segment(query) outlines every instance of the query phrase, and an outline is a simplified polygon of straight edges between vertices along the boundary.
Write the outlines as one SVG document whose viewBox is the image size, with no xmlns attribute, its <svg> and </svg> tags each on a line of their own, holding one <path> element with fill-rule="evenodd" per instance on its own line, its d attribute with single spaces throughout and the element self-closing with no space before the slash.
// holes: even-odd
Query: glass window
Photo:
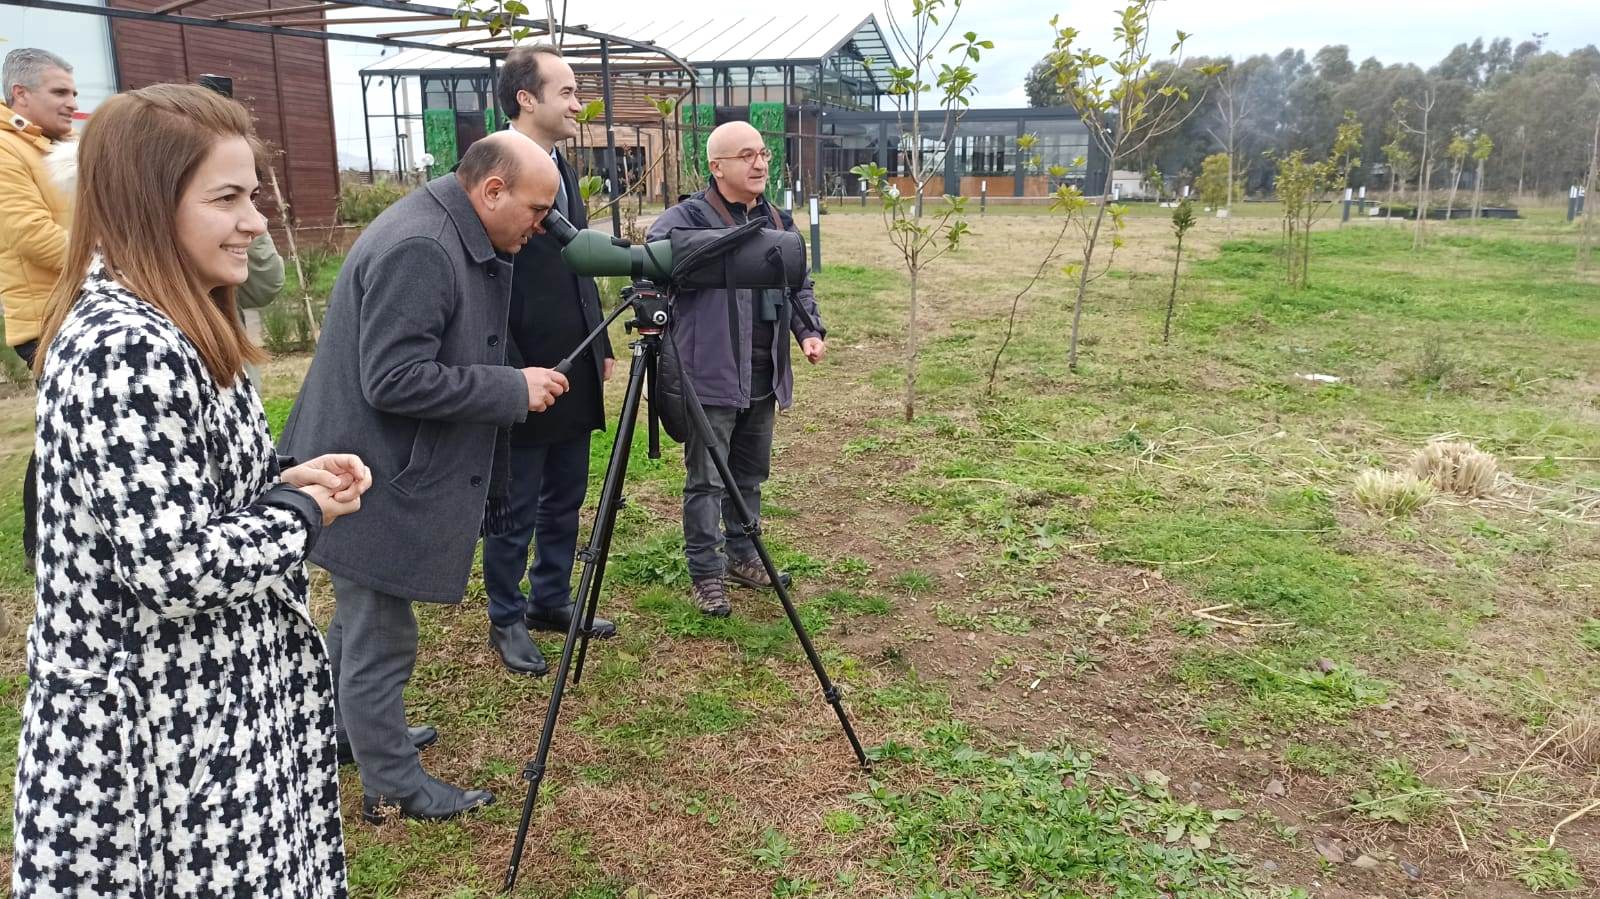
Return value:
<svg viewBox="0 0 1600 899">
<path fill-rule="evenodd" d="M 746 66 L 729 67 L 724 70 L 728 86 L 726 104 L 734 106 L 748 106 L 751 101 L 751 68 Z"/>
<path fill-rule="evenodd" d="M 965 175 L 986 176 L 1012 175 L 1016 173 L 1018 162 L 1016 139 L 1017 123 L 1013 120 L 1000 121 L 964 121 L 960 123 L 956 148 L 958 171 Z"/>
<path fill-rule="evenodd" d="M 436 78 L 423 78 L 423 109 L 450 109 L 450 93 L 448 84 L 444 80 Z"/>
<path fill-rule="evenodd" d="M 1039 136 L 1034 153 L 1040 157 L 1040 169 L 1046 171 L 1054 165 L 1068 169 L 1067 180 L 1082 179 L 1086 173 L 1086 163 L 1089 152 L 1089 134 L 1084 125 L 1077 119 L 1030 119 L 1023 124 L 1026 132 Z"/>
<path fill-rule="evenodd" d="M 482 107 L 481 97 L 473 82 L 469 79 L 460 79 L 456 81 L 455 98 L 455 107 L 458 112 L 476 112 L 481 111 Z"/>
</svg>

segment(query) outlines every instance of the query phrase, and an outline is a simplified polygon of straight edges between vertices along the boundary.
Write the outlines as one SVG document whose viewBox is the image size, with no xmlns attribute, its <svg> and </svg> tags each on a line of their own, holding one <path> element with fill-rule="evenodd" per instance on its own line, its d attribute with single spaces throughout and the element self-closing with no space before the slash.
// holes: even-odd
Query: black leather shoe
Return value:
<svg viewBox="0 0 1600 899">
<path fill-rule="evenodd" d="M 410 796 L 401 798 L 367 795 L 363 795 L 362 816 L 368 823 L 381 824 L 397 813 L 401 817 L 432 821 L 449 819 L 492 804 L 495 797 L 486 790 L 465 790 L 428 776 L 423 787 Z"/>
<path fill-rule="evenodd" d="M 418 727 L 407 727 L 407 733 L 413 746 L 420 751 L 436 743 L 438 739 L 438 734 L 435 728 L 427 725 Z M 352 746 L 346 741 L 341 738 L 336 745 L 337 760 L 340 766 L 355 764 Z"/>
<path fill-rule="evenodd" d="M 530 636 L 526 624 L 520 621 L 503 627 L 491 623 L 489 630 L 489 644 L 499 657 L 506 668 L 513 673 L 541 676 L 548 672 L 548 665 L 541 652 Z"/>
<path fill-rule="evenodd" d="M 530 629 L 551 632 L 567 633 L 570 626 L 571 616 L 578 611 L 575 603 L 570 603 L 564 606 L 552 608 L 530 606 L 525 615 L 525 622 Z M 593 622 L 590 634 L 593 638 L 605 639 L 615 636 L 617 627 L 611 622 L 596 615 Z"/>
</svg>

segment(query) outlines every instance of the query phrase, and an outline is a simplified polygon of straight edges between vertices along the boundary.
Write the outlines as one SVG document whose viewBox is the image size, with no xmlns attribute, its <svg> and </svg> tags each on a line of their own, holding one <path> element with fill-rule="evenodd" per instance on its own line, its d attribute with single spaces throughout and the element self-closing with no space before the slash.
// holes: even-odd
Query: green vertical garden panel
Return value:
<svg viewBox="0 0 1600 899">
<path fill-rule="evenodd" d="M 772 152 L 767 190 L 769 198 L 781 201 L 785 178 L 785 140 L 786 108 L 783 103 L 751 103 L 749 110 L 749 121 L 762 135 L 767 148 Z"/>
<path fill-rule="evenodd" d="M 425 151 L 433 156 L 433 163 L 428 172 L 430 178 L 438 177 L 451 170 L 457 160 L 455 114 L 451 109 L 426 109 L 423 114 L 424 142 Z"/>
<path fill-rule="evenodd" d="M 715 128 L 715 106 L 710 104 L 685 104 L 680 107 L 682 151 L 681 157 L 686 193 L 690 187 L 707 184 L 710 178 L 706 149 L 709 133 Z"/>
</svg>

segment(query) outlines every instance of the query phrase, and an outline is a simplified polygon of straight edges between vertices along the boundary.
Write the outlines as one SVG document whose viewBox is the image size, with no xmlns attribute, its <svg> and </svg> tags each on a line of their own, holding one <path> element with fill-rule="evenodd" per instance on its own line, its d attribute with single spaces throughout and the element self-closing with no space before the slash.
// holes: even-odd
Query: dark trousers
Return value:
<svg viewBox="0 0 1600 899">
<path fill-rule="evenodd" d="M 24 515 L 23 530 L 23 545 L 26 557 L 31 560 L 35 557 L 37 542 L 37 510 L 38 506 L 36 478 L 37 474 L 37 457 L 31 453 L 26 467 L 22 498 Z M 38 348 L 38 340 L 30 340 L 14 347 L 16 353 L 31 370 Z"/>
<path fill-rule="evenodd" d="M 348 737 L 366 794 L 390 798 L 405 798 L 422 788 L 426 779 L 417 750 L 408 736 L 403 694 L 412 675 L 417 657 L 418 627 L 410 600 L 376 591 L 336 575 L 331 577 L 336 606 L 326 639 L 334 679 L 336 728 Z"/>
<path fill-rule="evenodd" d="M 742 561 L 757 557 L 751 538 L 743 532 L 735 507 L 726 494 L 725 485 L 697 431 L 691 430 L 685 449 L 686 478 L 683 502 L 683 527 L 688 568 L 692 578 L 721 577 L 726 571 L 726 561 L 721 553 L 726 536 L 726 559 Z M 755 520 L 759 524 L 762 483 L 769 477 L 776 404 L 771 396 L 744 409 L 705 406 L 719 453 L 725 454 L 739 493 Z M 726 534 L 718 525 L 726 524 Z"/>
<path fill-rule="evenodd" d="M 590 434 L 545 446 L 512 447 L 510 497 L 514 527 L 509 533 L 483 539 L 483 569 L 491 622 L 502 627 L 515 623 L 532 605 L 549 610 L 572 603 L 571 580 L 579 528 L 579 514 L 586 492 L 589 468 Z M 521 586 L 525 573 L 531 586 L 526 595 Z M 534 550 L 533 564 L 529 564 L 530 543 Z"/>
</svg>

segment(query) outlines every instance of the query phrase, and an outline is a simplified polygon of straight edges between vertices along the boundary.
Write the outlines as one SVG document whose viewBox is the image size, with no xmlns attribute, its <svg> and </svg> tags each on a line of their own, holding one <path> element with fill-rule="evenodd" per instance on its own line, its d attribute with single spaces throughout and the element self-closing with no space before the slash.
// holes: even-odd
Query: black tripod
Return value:
<svg viewBox="0 0 1600 899">
<path fill-rule="evenodd" d="M 664 344 L 669 352 L 677 352 L 668 333 L 670 316 L 668 296 L 652 283 L 639 280 L 622 292 L 623 302 L 556 370 L 567 372 L 577 356 L 625 311 L 632 309 L 636 316 L 624 326 L 640 335 L 632 344 L 632 364 L 608 466 L 603 482 L 596 517 L 588 544 L 576 557 L 584 564 L 577 593 L 584 613 L 572 617 L 555 675 L 552 692 L 536 753 L 522 771 L 528 787 L 504 884 L 508 893 L 515 885 L 536 799 L 543 777 L 570 669 L 574 683 L 580 682 L 617 515 L 624 504 L 622 493 L 641 398 L 648 379 L 652 400 L 649 423 L 649 456 L 659 458 L 659 430 L 655 403 L 657 363 Z M 740 527 L 749 535 L 827 700 L 835 712 L 859 763 L 866 769 L 871 766 L 843 706 L 840 693 L 827 674 L 772 559 L 760 537 L 760 528 L 736 489 L 728 462 L 716 448 L 712 428 L 687 376 L 682 383 L 690 423 L 708 449 L 738 516 Z"/>
</svg>

